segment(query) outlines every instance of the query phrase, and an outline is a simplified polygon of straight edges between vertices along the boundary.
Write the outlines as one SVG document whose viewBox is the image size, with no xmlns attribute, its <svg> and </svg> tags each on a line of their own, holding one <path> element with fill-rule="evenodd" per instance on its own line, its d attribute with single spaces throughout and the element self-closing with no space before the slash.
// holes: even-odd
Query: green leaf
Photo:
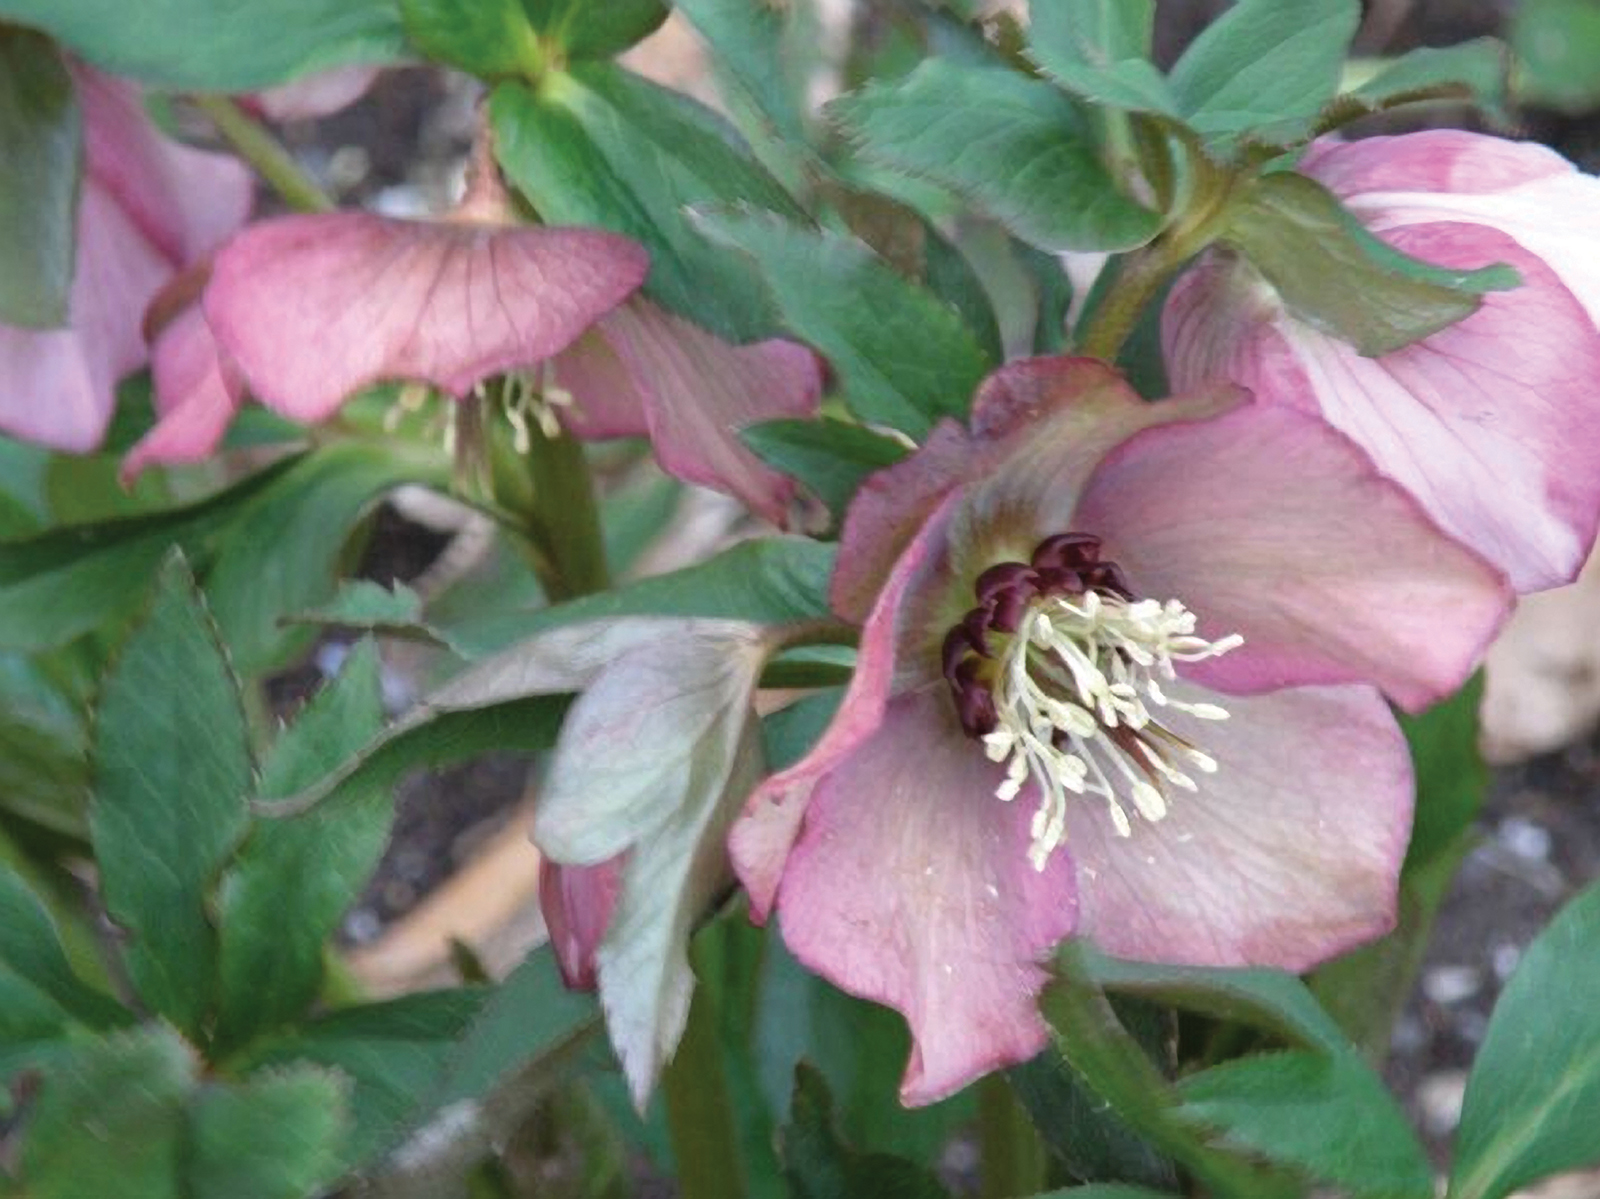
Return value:
<svg viewBox="0 0 1600 1199">
<path fill-rule="evenodd" d="M 68 1017 L 93 1028 L 124 1022 L 128 1015 L 111 997 L 86 984 L 71 968 L 54 924 L 46 908 L 10 868 L 0 864 L 0 980 L 13 975 L 47 997 Z"/>
<path fill-rule="evenodd" d="M 252 0 L 247 4 L 197 0 L 141 0 L 137 5 L 118 0 L 0 0 L 0 18 L 43 30 L 88 61 L 105 70 L 173 90 L 243 91 L 263 88 L 301 74 L 350 62 L 388 62 L 400 57 L 403 47 L 399 17 L 393 0 Z"/>
<path fill-rule="evenodd" d="M 1160 1191 L 1144 1187 L 1114 1183 L 1097 1183 L 1060 1189 L 1035 1195 L 1030 1199 L 1176 1199 L 1171 1191 Z"/>
<path fill-rule="evenodd" d="M 830 418 L 812 420 L 774 420 L 740 430 L 741 439 L 766 463 L 802 483 L 827 505 L 837 524 L 862 481 L 869 475 L 904 458 L 908 450 L 901 443 L 863 427 Z"/>
<path fill-rule="evenodd" d="M 1069 1177 L 1081 1180 L 1114 1180 L 1160 1187 L 1176 1187 L 1178 1178 L 1173 1163 L 1159 1153 L 1098 1096 L 1058 1052 L 1048 1051 L 1006 1072 L 1006 1078 L 1032 1118 L 1041 1138 Z M 1165 1068 L 1172 1027 L 1170 1015 L 1163 1009 L 1126 998 L 1113 1005 L 1120 1020 L 1150 1059 Z"/>
<path fill-rule="evenodd" d="M 7 166 L 0 176 L 0 262 L 0 324 L 43 329 L 66 324 L 73 273 L 81 147 L 81 121 L 69 74 L 47 39 L 26 30 L 0 28 L 0 156 Z"/>
<path fill-rule="evenodd" d="M 651 34 L 667 17 L 670 7 L 662 0 L 608 0 L 603 4 L 596 4 L 591 0 L 521 0 L 535 28 L 565 51 L 564 56 L 571 60 L 610 58 Z"/>
<path fill-rule="evenodd" d="M 1234 1060 L 1182 1079 L 1178 1085 L 1183 1102 L 1179 1118 L 1220 1133 L 1224 1144 L 1303 1171 L 1311 1181 L 1333 1184 L 1345 1193 L 1377 1199 L 1426 1199 L 1433 1194 L 1432 1168 L 1402 1109 L 1366 1063 L 1352 1052 L 1331 1056 L 1298 1049 Z"/>
<path fill-rule="evenodd" d="M 1348 1050 L 1349 1041 L 1295 975 L 1267 969 L 1229 969 L 1140 963 L 1109 957 L 1084 945 L 1079 951 L 1087 975 L 1108 991 L 1123 993 L 1263 1029 L 1292 1045 L 1338 1054 Z"/>
<path fill-rule="evenodd" d="M 81 841 L 87 836 L 86 808 L 89 791 L 87 759 L 87 715 L 78 696 L 70 694 L 42 663 L 20 655 L 0 653 L 0 805 L 8 814 Z"/>
<path fill-rule="evenodd" d="M 456 1042 L 484 1004 L 486 993 L 480 990 L 447 990 L 412 994 L 396 1000 L 346 1008 L 269 1041 L 257 1042 L 245 1064 L 259 1069 L 312 1063 L 338 1070 L 352 1081 L 349 1099 L 351 1130 L 342 1147 L 341 1172 L 366 1165 L 395 1143 L 424 1111 Z"/>
<path fill-rule="evenodd" d="M 1087 100 L 1121 109 L 1176 115 L 1177 103 L 1163 76 L 1149 60 L 1155 6 L 1153 0 L 1034 0 L 1030 5 L 1029 55 L 1047 75 L 1067 91 Z"/>
<path fill-rule="evenodd" d="M 687 207 L 742 202 L 798 216 L 794 204 L 721 119 L 688 97 L 659 87 L 611 64 L 584 64 L 565 75 L 548 79 L 537 94 L 519 83 L 502 83 L 489 99 L 498 158 L 508 177 L 548 222 L 595 225 L 634 237 L 651 250 L 652 268 L 644 290 L 656 300 L 735 343 L 767 337 L 775 330 L 765 293 L 753 265 L 710 243 L 687 219 Z"/>
<path fill-rule="evenodd" d="M 782 1112 L 789 1103 L 796 1066 L 803 1061 L 820 1072 L 837 1101 L 836 1120 L 845 1138 L 859 1150 L 885 1153 L 933 1165 L 956 1131 L 973 1121 L 976 1095 L 972 1088 L 925 1108 L 904 1109 L 897 1095 L 912 1044 L 905 1023 L 897 1012 L 843 993 L 798 963 L 772 929 L 767 935 L 758 983 L 759 1007 L 751 1022 L 752 1050 L 765 1100 L 772 1111 Z M 836 694 L 804 700 L 769 719 L 766 731 L 784 739 L 779 717 L 794 712 L 803 725 L 831 711 L 840 696 Z M 785 756 L 772 759 L 775 769 L 787 764 Z"/>
<path fill-rule="evenodd" d="M 20 1169 L 29 1199 L 85 1199 L 89 1196 L 115 1196 L 119 1199 L 178 1199 L 187 1194 L 181 1175 L 186 1128 L 185 1102 L 198 1064 L 188 1046 L 171 1030 L 158 1025 L 79 1045 L 50 1070 L 29 1121 L 21 1148 Z"/>
<path fill-rule="evenodd" d="M 499 650 L 553 627 L 619 617 L 647 615 L 718 618 L 776 624 L 828 617 L 827 588 L 834 564 L 835 548 L 804 537 L 780 536 L 745 541 L 699 564 L 618 587 L 604 593 L 548 607 L 511 612 L 455 631 L 453 639 L 474 657 Z"/>
<path fill-rule="evenodd" d="M 1458 843 L 1462 835 L 1470 829 L 1482 807 L 1490 775 L 1478 750 L 1478 716 L 1483 690 L 1483 675 L 1480 670 L 1454 695 L 1417 715 L 1397 714 L 1410 747 L 1417 781 L 1416 811 L 1405 869 L 1417 869 Z"/>
<path fill-rule="evenodd" d="M 726 247 L 740 250 L 758 262 L 788 331 L 822 351 L 842 377 L 849 407 L 863 421 L 902 430 L 916 438 L 925 434 L 940 416 L 963 416 L 978 382 L 992 364 L 958 314 L 923 287 L 900 275 L 856 240 L 795 225 L 767 214 L 743 212 L 703 215 L 698 225 Z"/>
<path fill-rule="evenodd" d="M 1371 233 L 1321 184 L 1293 172 L 1276 172 L 1257 179 L 1232 208 L 1221 238 L 1239 249 L 1263 275 L 1297 316 L 1324 332 L 1351 343 L 1361 354 L 1374 357 L 1393 352 L 1459 321 L 1477 311 L 1482 293 L 1519 286 L 1517 272 L 1501 264 L 1467 272 L 1431 266 L 1393 249 Z"/>
<path fill-rule="evenodd" d="M 1421 47 L 1408 52 L 1353 91 L 1337 98 L 1330 107 L 1341 122 L 1366 113 L 1381 111 L 1420 101 L 1446 100 L 1471 101 L 1497 120 L 1506 121 L 1505 98 L 1508 67 L 1506 46 L 1495 38 L 1481 38 L 1447 47 Z M 1324 129 L 1332 127 L 1326 113 L 1318 125 Z"/>
<path fill-rule="evenodd" d="M 90 810 L 92 837 L 107 911 L 133 938 L 127 948 L 128 969 L 143 999 L 192 1036 L 200 1033 L 213 998 L 217 947 L 207 910 L 212 882 L 247 830 L 252 769 L 246 725 L 237 686 L 182 556 L 174 553 L 161 568 L 151 609 L 124 645 L 104 683 L 97 708 L 94 795 Z"/>
<path fill-rule="evenodd" d="M 1176 63 L 1168 80 L 1181 112 L 1214 152 L 1228 152 L 1243 138 L 1272 145 L 1286 145 L 1306 136 L 1316 116 L 1337 89 L 1349 43 L 1360 19 L 1360 5 L 1354 0 L 1239 0 L 1201 34 Z"/>
<path fill-rule="evenodd" d="M 796 33 L 817 34 L 805 5 L 775 5 L 738 0 L 678 0 L 676 7 L 712 48 L 712 65 L 727 97 L 743 104 L 769 126 L 791 154 L 813 157 L 806 146 L 806 59 L 795 39 Z"/>
<path fill-rule="evenodd" d="M 354 628 L 400 632 L 425 629 L 421 596 L 403 583 L 397 581 L 391 588 L 371 580 L 361 579 L 342 582 L 331 600 L 301 614 L 298 619 L 329 625 L 339 625 Z"/>
<path fill-rule="evenodd" d="M 392 819 L 391 789 L 369 775 L 334 791 L 326 800 L 298 816 L 258 820 L 221 881 L 218 897 L 221 987 L 217 1039 L 223 1046 L 239 1043 L 259 1030 L 299 1017 L 316 997 L 322 979 L 324 943 L 368 879 L 383 852 Z M 280 737 L 263 764 L 259 795 L 266 799 L 286 797 L 326 776 L 368 743 L 383 723 L 376 648 L 364 640 L 348 657 L 338 678 L 323 689 Z"/>
<path fill-rule="evenodd" d="M 1600 7 L 1588 0 L 1522 0 L 1511 16 L 1510 40 L 1517 59 L 1516 89 L 1520 99 L 1575 114 L 1585 113 L 1600 105 Z"/>
<path fill-rule="evenodd" d="M 340 1173 L 339 1145 L 345 1133 L 345 1084 L 339 1076 L 325 1069 L 301 1066 L 259 1075 L 242 1083 L 211 1084 L 203 1088 L 192 1100 L 190 1135 L 185 1171 L 188 1194 L 236 1199 L 301 1199 L 322 1192 Z"/>
<path fill-rule="evenodd" d="M 1600 1144 L 1594 1136 L 1594 1113 L 1600 1109 L 1600 1006 L 1593 999 L 1600 990 L 1600 886 L 1592 886 L 1569 903 L 1527 948 L 1515 973 L 1500 996 L 1467 1083 L 1448 1196 L 1452 1199 L 1497 1199 L 1542 1177 L 1600 1162 Z"/>
<path fill-rule="evenodd" d="M 555 1073 L 555 1066 L 599 1029 L 599 1011 L 593 995 L 567 989 L 559 976 L 552 950 L 546 944 L 534 951 L 499 985 L 447 1055 L 430 1105 L 437 1110 L 466 1099 L 480 1099 L 506 1086 L 525 1086 L 539 1078 L 550 1079 Z"/>
<path fill-rule="evenodd" d="M 661 24 L 669 11 L 663 0 L 612 0 L 600 6 L 578 0 L 398 0 L 408 39 L 428 56 L 483 77 L 523 75 L 532 80 L 541 78 L 550 68 L 569 61 L 613 56 L 645 37 Z"/>
<path fill-rule="evenodd" d="M 398 0 L 407 39 L 428 57 L 482 77 L 527 73 L 535 76 L 543 71 L 545 50 L 541 47 L 521 0 Z"/>
<path fill-rule="evenodd" d="M 1054 87 L 1004 68 L 964 67 L 943 59 L 929 59 L 902 81 L 874 86 L 835 102 L 829 110 L 841 121 L 869 159 L 951 188 L 1025 240 L 1048 250 L 1127 250 L 1148 242 L 1161 228 L 1162 217 L 1124 196 L 1104 166 L 1080 110 Z"/>
<path fill-rule="evenodd" d="M 27 540 L 0 544 L 0 646 L 25 650 L 52 649 L 133 609 L 168 551 L 176 544 L 193 556 L 201 555 L 209 541 L 300 459 L 293 458 L 256 473 L 227 491 L 196 504 L 145 516 L 56 528 Z"/>
<path fill-rule="evenodd" d="M 281 621 L 333 596 L 339 557 L 360 518 L 378 497 L 399 483 L 418 479 L 418 464 L 380 444 L 347 443 L 329 446 L 306 455 L 261 493 L 230 528 L 205 579 L 207 597 L 239 672 L 250 677 L 282 665 L 316 636 L 312 629 L 282 629 Z"/>
<path fill-rule="evenodd" d="M 780 1133 L 780 1153 L 794 1199 L 853 1199 L 867 1195 L 911 1199 L 946 1199 L 949 1193 L 932 1172 L 917 1164 L 885 1154 L 860 1154 L 841 1141 L 833 1125 L 832 1104 L 824 1078 L 815 1068 L 802 1064 L 797 1067 L 789 1122 Z"/>
</svg>

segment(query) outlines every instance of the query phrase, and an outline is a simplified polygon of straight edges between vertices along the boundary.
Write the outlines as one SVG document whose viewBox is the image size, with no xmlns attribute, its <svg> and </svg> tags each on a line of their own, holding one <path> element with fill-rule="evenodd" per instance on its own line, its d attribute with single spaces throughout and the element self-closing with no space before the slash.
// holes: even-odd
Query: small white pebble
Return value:
<svg viewBox="0 0 1600 1199">
<path fill-rule="evenodd" d="M 1497 831 L 1497 837 L 1512 854 L 1525 860 L 1539 862 L 1548 861 L 1552 845 L 1552 839 L 1549 830 L 1524 817 L 1512 816 L 1501 822 Z"/>
<path fill-rule="evenodd" d="M 1423 977 L 1422 988 L 1428 999 L 1439 1005 L 1449 1005 L 1461 1002 L 1477 994 L 1483 983 L 1482 975 L 1476 967 L 1460 965 L 1448 965 L 1430 968 Z"/>
</svg>

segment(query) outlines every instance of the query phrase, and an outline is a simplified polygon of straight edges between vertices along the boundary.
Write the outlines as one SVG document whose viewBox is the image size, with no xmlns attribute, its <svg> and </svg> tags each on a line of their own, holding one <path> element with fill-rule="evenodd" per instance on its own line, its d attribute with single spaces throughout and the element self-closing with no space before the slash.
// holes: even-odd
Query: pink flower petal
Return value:
<svg viewBox="0 0 1600 1199">
<path fill-rule="evenodd" d="M 1600 521 L 1600 406 L 1596 405 L 1595 379 L 1600 379 L 1600 334 L 1573 298 L 1545 266 L 1504 235 L 1484 226 L 1442 224 L 1392 229 L 1384 236 L 1399 249 L 1443 266 L 1476 266 L 1503 260 L 1522 272 L 1524 287 L 1486 295 L 1477 314 L 1399 352 L 1371 360 L 1254 296 L 1212 263 L 1180 282 L 1169 300 L 1164 331 L 1173 382 L 1185 386 L 1221 375 L 1243 383 L 1268 402 L 1317 405 L 1328 421 L 1362 445 L 1383 472 L 1415 494 L 1442 527 L 1507 571 L 1519 592 L 1565 583 L 1580 568 Z"/>
<path fill-rule="evenodd" d="M 1138 396 L 1116 371 L 1098 360 L 1061 356 L 1019 360 L 999 369 L 984 381 L 973 404 L 971 434 L 949 421 L 936 427 L 923 447 L 909 458 L 870 477 L 854 499 L 842 530 L 840 562 L 832 582 L 831 600 L 836 612 L 858 620 L 897 554 L 944 495 L 967 480 L 979 480 L 966 507 L 973 515 L 967 527 L 956 530 L 959 557 L 988 557 L 972 573 L 1007 557 L 1025 557 L 1042 537 L 1063 531 L 1086 475 L 1110 447 L 1144 426 L 1223 412 L 1243 398 L 1236 389 L 1224 387 L 1151 405 Z M 1009 545 L 997 544 L 993 534 L 1003 527 Z"/>
<path fill-rule="evenodd" d="M 937 513 L 900 557 L 863 629 L 855 670 L 839 710 L 819 741 L 805 758 L 767 780 L 749 797 L 728 838 L 732 862 L 749 896 L 753 919 L 763 923 L 772 907 L 780 879 L 817 781 L 873 734 L 881 724 L 895 675 L 899 610 L 913 581 L 927 569 L 930 552 L 943 536 L 945 519 Z"/>
<path fill-rule="evenodd" d="M 540 863 L 539 895 L 542 913 L 549 931 L 550 941 L 566 986 L 575 990 L 594 990 L 597 984 L 596 954 L 614 912 L 621 889 L 623 859 L 619 857 L 593 866 L 562 865 L 547 858 Z"/>
<path fill-rule="evenodd" d="M 247 102 L 270 120 L 277 122 L 313 119 L 331 115 L 351 105 L 366 93 L 379 73 L 379 68 L 365 65 L 351 65 L 320 72 L 258 92 L 247 98 Z"/>
<path fill-rule="evenodd" d="M 83 108 L 87 174 L 100 183 L 131 216 L 143 235 L 165 255 L 174 269 L 193 262 L 214 248 L 245 221 L 252 203 L 253 183 L 249 171 L 232 157 L 195 150 L 162 136 L 147 116 L 138 89 L 125 81 L 79 66 L 72 69 L 78 98 Z"/>
<path fill-rule="evenodd" d="M 1202 777 L 1198 793 L 1178 793 L 1160 823 L 1134 820 L 1130 837 L 1117 837 L 1102 806 L 1086 799 L 1069 807 L 1067 847 L 1078 864 L 1080 932 L 1112 954 L 1144 960 L 1214 966 L 1274 966 L 1298 972 L 1386 931 L 1393 926 L 1398 875 L 1411 825 L 1413 777 L 1407 744 L 1378 693 L 1366 687 L 1298 688 L 1250 698 L 1197 695 L 1179 686 L 1178 695 L 1222 702 L 1232 714 L 1225 721 L 1203 721 L 1163 712 L 1162 723 L 1201 746 L 1219 761 L 1218 773 Z"/>
<path fill-rule="evenodd" d="M 394 220 L 355 212 L 286 217 L 260 223 L 235 238 L 217 257 L 203 304 L 218 341 L 239 364 L 256 397 L 285 416 L 310 423 L 328 418 L 351 393 L 381 380 L 413 379 L 429 382 L 460 398 L 489 375 L 539 363 L 562 350 L 639 285 L 649 265 L 644 250 L 622 237 L 591 230 Z"/>
<path fill-rule="evenodd" d="M 900 1091 L 904 1103 L 932 1103 L 990 1070 L 1032 1057 L 1046 1042 L 1034 1001 L 1047 975 L 1038 962 L 1074 928 L 1076 908 L 1072 864 L 1062 853 L 1037 872 L 1026 857 L 1033 806 L 1025 797 L 1006 805 L 992 794 L 1002 773 L 956 726 L 947 695 L 925 690 L 891 700 L 879 729 L 818 780 L 804 824 L 783 877 L 779 900 L 783 936 L 798 959 L 849 992 L 892 1006 L 905 1015 L 916 1043 Z"/>
<path fill-rule="evenodd" d="M 126 486 L 148 465 L 197 462 L 209 456 L 218 446 L 244 398 L 244 381 L 232 363 L 223 361 L 198 303 L 179 314 L 158 338 L 154 346 L 152 369 L 158 422 L 128 453 L 120 473 Z"/>
<path fill-rule="evenodd" d="M 765 465 L 738 439 L 740 429 L 768 420 L 814 415 L 822 387 L 821 366 L 812 351 L 794 343 L 777 340 L 735 347 L 638 297 L 600 318 L 598 331 L 616 359 L 611 364 L 592 341 L 579 342 L 556 366 L 556 379 L 571 390 L 577 403 L 567 422 L 579 436 L 598 437 L 637 434 L 641 415 L 663 468 L 676 477 L 735 495 L 772 523 L 784 526 L 795 485 Z"/>
<path fill-rule="evenodd" d="M 1364 138 L 1350 143 L 1321 138 L 1303 158 L 1299 170 L 1316 178 L 1342 198 L 1359 198 L 1365 193 L 1398 193 L 1413 196 L 1419 203 L 1441 206 L 1423 220 L 1430 222 L 1450 218 L 1444 214 L 1455 195 L 1491 195 L 1575 172 L 1572 164 L 1546 146 L 1457 130 L 1438 129 L 1398 136 Z M 1365 201 L 1375 207 L 1390 205 L 1375 198 Z"/>
<path fill-rule="evenodd" d="M 1600 181 L 1544 146 L 1463 132 L 1438 130 L 1331 147 L 1303 168 L 1338 194 L 1369 227 L 1380 232 L 1410 225 L 1460 221 L 1501 231 L 1545 264 L 1581 304 L 1592 321 L 1600 325 L 1600 192 Z"/>
<path fill-rule="evenodd" d="M 114 403 L 116 381 L 143 363 L 146 354 L 139 323 L 145 306 L 170 274 L 170 264 L 138 231 L 124 210 L 92 178 L 85 182 L 79 206 L 76 268 L 69 300 L 69 327 L 41 331 L 0 325 L 0 431 L 50 448 L 79 453 L 91 451 L 101 443 Z"/>
<path fill-rule="evenodd" d="M 1254 404 L 1219 418 L 1146 430 L 1118 447 L 1096 471 L 1072 523 L 1105 539 L 1105 555 L 1119 563 L 1136 594 L 1160 600 L 1177 598 L 1199 617 L 1202 636 L 1243 635 L 1244 647 L 1193 667 L 1193 675 L 1222 690 L 1256 692 L 1287 685 L 1339 682 L 1375 682 L 1405 707 L 1418 709 L 1457 689 L 1475 667 L 1513 600 L 1497 570 L 1443 535 L 1404 490 L 1379 476 L 1358 448 L 1315 417 L 1283 406 Z"/>
</svg>

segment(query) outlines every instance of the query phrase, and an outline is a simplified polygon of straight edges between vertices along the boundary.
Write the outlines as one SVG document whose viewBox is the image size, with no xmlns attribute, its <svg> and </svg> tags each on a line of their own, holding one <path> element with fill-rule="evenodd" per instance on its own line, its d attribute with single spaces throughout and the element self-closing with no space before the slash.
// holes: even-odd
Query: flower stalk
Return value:
<svg viewBox="0 0 1600 1199">
<path fill-rule="evenodd" d="M 336 204 L 261 122 L 254 119 L 229 97 L 214 94 L 194 96 L 195 106 L 204 113 L 238 156 L 245 160 L 278 194 L 289 207 L 297 212 L 314 213 L 334 211 Z"/>
</svg>

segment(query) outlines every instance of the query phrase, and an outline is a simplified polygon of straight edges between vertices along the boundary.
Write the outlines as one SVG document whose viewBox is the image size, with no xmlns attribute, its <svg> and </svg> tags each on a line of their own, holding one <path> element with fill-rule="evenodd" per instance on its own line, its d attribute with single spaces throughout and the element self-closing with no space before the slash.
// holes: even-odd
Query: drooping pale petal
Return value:
<svg viewBox="0 0 1600 1199">
<path fill-rule="evenodd" d="M 547 774 L 535 820 L 534 838 L 548 858 L 566 865 L 597 866 L 626 854 L 616 906 L 593 958 L 608 1028 L 637 1103 L 642 1107 L 682 1033 L 694 984 L 687 954 L 689 934 L 713 897 L 730 879 L 724 835 L 761 771 L 760 727 L 751 705 L 757 677 L 773 646 L 767 629 L 736 621 L 662 619 L 656 621 L 659 637 L 608 662 L 570 709 Z"/>
<path fill-rule="evenodd" d="M 139 90 L 128 82 L 74 65 L 73 78 L 84 116 L 86 172 L 127 212 L 144 237 L 166 257 L 174 269 L 193 262 L 214 249 L 246 220 L 254 189 L 249 171 L 233 158 L 190 148 L 163 136 L 147 117 Z"/>
<path fill-rule="evenodd" d="M 1180 600 L 1199 617 L 1201 636 L 1243 635 L 1243 647 L 1192 667 L 1194 676 L 1224 690 L 1254 692 L 1298 684 L 1371 682 L 1410 709 L 1423 707 L 1458 688 L 1475 668 L 1494 633 L 1509 613 L 1512 596 L 1501 574 L 1481 558 L 1443 535 L 1406 490 L 1380 476 L 1360 449 L 1317 417 L 1286 406 L 1255 403 L 1212 420 L 1165 425 L 1134 435 L 1105 458 L 1087 486 L 1072 525 L 1104 538 L 1106 556 L 1119 564 L 1137 595 Z"/>
<path fill-rule="evenodd" d="M 1504 235 L 1481 225 L 1439 224 L 1391 229 L 1384 237 L 1399 249 L 1439 265 L 1468 267 L 1506 261 L 1522 274 L 1524 287 L 1486 295 L 1476 314 L 1400 351 L 1372 359 L 1295 319 L 1220 262 L 1205 264 L 1179 283 L 1169 299 L 1164 332 L 1170 373 L 1176 386 L 1192 386 L 1207 378 L 1232 377 L 1267 402 L 1313 406 L 1365 449 L 1382 471 L 1412 492 L 1444 529 L 1505 570 L 1519 591 L 1538 590 L 1570 579 L 1581 566 L 1600 519 L 1600 410 L 1594 381 L 1600 377 L 1600 332 L 1546 266 Z"/>
<path fill-rule="evenodd" d="M 126 456 L 120 473 L 125 485 L 149 465 L 189 463 L 205 459 L 216 449 L 244 399 L 244 383 L 235 366 L 223 360 L 200 308 L 196 303 L 178 315 L 159 335 L 152 351 L 152 375 L 158 422 Z"/>
<path fill-rule="evenodd" d="M 1041 537 L 1063 530 L 1085 478 L 1107 449 L 1144 426 L 1220 413 L 1239 402 L 1243 395 L 1230 387 L 1209 387 L 1195 395 L 1150 404 L 1142 400 L 1113 369 L 1098 360 L 1061 356 L 1020 360 L 993 372 L 982 385 L 973 404 L 971 433 L 952 422 L 941 423 L 913 456 L 868 478 L 853 501 L 842 531 L 840 561 L 830 589 L 833 607 L 845 617 L 860 620 L 895 558 L 944 495 L 968 480 L 975 481 L 973 496 L 955 533 L 958 550 L 1005 557 L 1004 539 L 1022 557 Z"/>
<path fill-rule="evenodd" d="M 1346 144 L 1330 144 L 1308 159 L 1301 168 L 1333 190 L 1375 231 L 1438 222 L 1471 222 L 1500 230 L 1544 262 L 1598 322 L 1600 312 L 1600 178 L 1584 173 L 1546 146 L 1454 130 L 1434 130 L 1400 136 L 1372 138 Z"/>
<path fill-rule="evenodd" d="M 593 990 L 597 984 L 596 953 L 616 908 L 621 886 L 622 859 L 614 858 L 593 866 L 564 865 L 547 859 L 541 862 L 539 884 L 540 906 L 563 980 L 570 989 Z"/>
<path fill-rule="evenodd" d="M 799 960 L 843 989 L 902 1011 L 916 1042 L 900 1092 L 906 1104 L 931 1103 L 994 1068 L 1024 1060 L 1042 1049 L 1046 1037 L 1034 1000 L 1047 975 L 1039 963 L 1075 926 L 1073 866 L 1064 853 L 1036 872 L 1026 857 L 1033 806 L 1025 796 L 1007 805 L 992 794 L 1001 773 L 956 726 L 946 695 L 928 689 L 893 698 L 878 729 L 819 779 L 779 889 L 779 918 L 786 943 Z"/>
<path fill-rule="evenodd" d="M 173 265 L 145 240 L 124 211 L 92 179 L 85 182 L 78 215 L 78 249 L 69 306 L 69 327 L 39 331 L 0 325 L 0 430 L 26 441 L 69 452 L 87 452 L 99 445 L 109 420 L 117 381 L 144 361 L 145 349 L 139 326 L 144 306 L 170 274 Z"/>
<path fill-rule="evenodd" d="M 856 665 L 848 689 L 832 722 L 812 750 L 795 765 L 768 778 L 751 794 L 730 833 L 728 844 L 734 867 L 748 895 L 753 919 L 763 923 L 771 911 L 784 868 L 817 781 L 875 733 L 882 721 L 895 676 L 898 624 L 909 587 L 928 568 L 930 555 L 943 534 L 943 519 L 931 519 L 898 560 L 863 628 Z"/>
<path fill-rule="evenodd" d="M 218 254 L 203 304 L 212 329 L 262 402 L 292 419 L 315 423 L 331 415 L 350 394 L 380 380 L 415 379 L 429 382 L 460 398 L 488 375 L 534 365 L 558 353 L 641 284 L 649 263 L 643 248 L 614 234 L 582 229 L 498 226 L 468 222 L 409 222 L 354 212 L 284 217 L 260 223 L 234 239 Z"/>
<path fill-rule="evenodd" d="M 795 343 L 777 340 L 735 347 L 638 297 L 602 316 L 593 335 L 578 341 L 554 366 L 557 383 L 571 391 L 575 404 L 562 418 L 579 437 L 609 437 L 648 434 L 662 467 L 679 478 L 733 494 L 774 524 L 784 525 L 794 483 L 765 465 L 739 441 L 739 429 L 768 420 L 813 416 L 823 386 L 820 365 L 814 353 Z"/>
<path fill-rule="evenodd" d="M 308 120 L 330 115 L 352 104 L 366 93 L 379 73 L 379 67 L 355 64 L 318 72 L 253 94 L 247 99 L 251 105 L 272 121 Z"/>
<path fill-rule="evenodd" d="M 67 327 L 40 331 L 0 326 L 0 430 L 25 440 L 69 452 L 86 452 L 100 445 L 114 405 L 116 382 L 145 362 L 146 351 L 140 328 L 145 306 L 169 277 L 204 253 L 246 217 L 252 192 L 248 172 L 234 160 L 184 147 L 162 136 L 146 117 L 136 88 L 74 63 L 71 72 L 84 117 L 85 165 L 77 217 L 77 242 Z"/>
<path fill-rule="evenodd" d="M 1200 745 L 1220 763 L 1217 773 L 1204 776 L 1198 792 L 1178 794 L 1160 822 L 1134 821 L 1129 837 L 1117 836 L 1102 805 L 1084 802 L 1069 807 L 1067 844 L 1078 867 L 1080 933 L 1114 955 L 1153 961 L 1220 966 L 1271 965 L 1298 972 L 1388 930 L 1394 922 L 1398 873 L 1411 829 L 1413 779 L 1407 743 L 1378 693 L 1367 687 L 1294 688 L 1248 698 L 1210 696 L 1180 685 L 1174 694 L 1224 703 L 1232 715 L 1225 721 L 1199 721 L 1177 713 L 1162 713 L 1163 724 Z"/>
</svg>

